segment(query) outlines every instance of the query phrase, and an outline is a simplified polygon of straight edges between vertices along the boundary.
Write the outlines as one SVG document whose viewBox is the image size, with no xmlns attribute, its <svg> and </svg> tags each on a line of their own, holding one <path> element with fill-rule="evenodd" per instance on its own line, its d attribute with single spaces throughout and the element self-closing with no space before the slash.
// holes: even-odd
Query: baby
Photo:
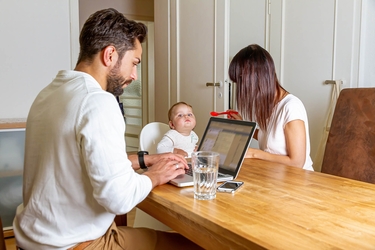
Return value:
<svg viewBox="0 0 375 250">
<path fill-rule="evenodd" d="M 197 146 L 198 138 L 197 134 L 193 130 L 196 124 L 196 120 L 192 110 L 192 106 L 184 102 L 178 102 L 170 108 L 168 113 L 169 125 L 171 129 L 163 136 L 162 140 L 158 143 L 157 148 L 157 153 L 174 152 L 172 153 L 180 154 L 186 157 L 190 157 L 192 152 L 196 150 Z"/>
</svg>

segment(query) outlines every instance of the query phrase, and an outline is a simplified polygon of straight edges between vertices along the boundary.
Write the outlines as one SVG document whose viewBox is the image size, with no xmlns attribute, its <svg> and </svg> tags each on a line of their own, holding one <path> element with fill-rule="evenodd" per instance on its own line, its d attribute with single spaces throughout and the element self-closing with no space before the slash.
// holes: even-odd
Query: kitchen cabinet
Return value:
<svg viewBox="0 0 375 250">
<path fill-rule="evenodd" d="M 16 124 L 0 124 L 0 215 L 2 219 L 3 229 L 6 231 L 12 229 L 12 224 L 16 211 L 17 206 L 22 202 L 22 193 L 23 171 L 25 136 L 25 123 L 18 123 Z"/>
</svg>

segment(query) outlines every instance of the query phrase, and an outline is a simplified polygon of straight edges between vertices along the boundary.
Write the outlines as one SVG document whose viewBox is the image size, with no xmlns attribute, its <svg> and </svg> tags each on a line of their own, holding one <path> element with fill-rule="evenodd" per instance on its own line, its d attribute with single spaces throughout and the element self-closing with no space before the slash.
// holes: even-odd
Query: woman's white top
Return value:
<svg viewBox="0 0 375 250">
<path fill-rule="evenodd" d="M 286 144 L 285 136 L 284 131 L 286 124 L 292 121 L 297 120 L 301 120 L 305 123 L 306 139 L 306 159 L 303 168 L 304 169 L 315 171 L 312 166 L 312 161 L 310 155 L 310 143 L 309 132 L 308 119 L 306 111 L 304 106 L 300 99 L 295 96 L 291 94 L 289 94 L 281 100 L 275 107 L 273 112 L 269 120 L 266 131 L 259 129 L 258 134 L 258 141 L 260 149 L 273 154 L 287 155 Z"/>
</svg>

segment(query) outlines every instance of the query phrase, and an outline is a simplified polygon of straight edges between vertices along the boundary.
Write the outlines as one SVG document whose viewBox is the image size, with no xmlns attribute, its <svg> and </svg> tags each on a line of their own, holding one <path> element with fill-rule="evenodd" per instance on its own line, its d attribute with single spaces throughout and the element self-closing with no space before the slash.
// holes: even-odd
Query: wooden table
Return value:
<svg viewBox="0 0 375 250">
<path fill-rule="evenodd" d="M 138 207 L 149 214 L 206 249 L 355 249 L 375 249 L 375 185 L 316 172 L 312 172 L 265 161 L 250 159 L 246 159 L 237 179 L 246 182 L 235 194 L 217 193 L 216 199 L 209 201 L 202 201 L 193 199 L 193 187 L 179 188 L 168 184 L 157 187 L 150 194 Z"/>
</svg>

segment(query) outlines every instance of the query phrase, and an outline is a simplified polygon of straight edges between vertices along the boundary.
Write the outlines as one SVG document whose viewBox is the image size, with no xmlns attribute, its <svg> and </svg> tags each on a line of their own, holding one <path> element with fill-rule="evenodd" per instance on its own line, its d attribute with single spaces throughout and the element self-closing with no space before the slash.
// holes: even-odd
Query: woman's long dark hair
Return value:
<svg viewBox="0 0 375 250">
<path fill-rule="evenodd" d="M 228 73 L 231 80 L 236 83 L 236 89 L 237 107 L 238 109 L 245 119 L 256 120 L 259 126 L 262 130 L 266 129 L 268 119 L 269 119 L 272 113 L 273 109 L 277 103 L 280 90 L 283 89 L 278 81 L 273 60 L 270 54 L 260 46 L 256 44 L 252 44 L 242 49 L 235 55 L 230 64 Z"/>
</svg>

